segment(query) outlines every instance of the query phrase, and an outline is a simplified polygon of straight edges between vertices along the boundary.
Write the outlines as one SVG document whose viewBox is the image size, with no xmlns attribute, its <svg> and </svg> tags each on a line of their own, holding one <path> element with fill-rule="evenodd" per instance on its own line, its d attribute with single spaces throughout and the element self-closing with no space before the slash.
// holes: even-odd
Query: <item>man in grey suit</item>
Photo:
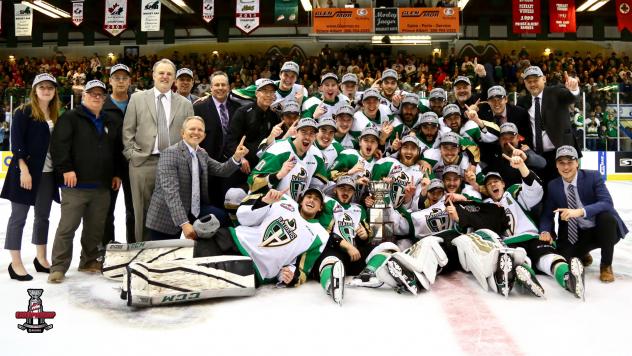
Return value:
<svg viewBox="0 0 632 356">
<path fill-rule="evenodd" d="M 148 90 L 132 94 L 124 117 L 123 132 L 124 155 L 129 161 L 130 181 L 135 218 L 135 238 L 137 242 L 148 240 L 148 232 L 145 228 L 145 219 L 155 184 L 156 170 L 160 152 L 180 140 L 180 129 L 185 118 L 194 115 L 191 102 L 185 98 L 172 92 L 171 88 L 175 79 L 176 67 L 169 59 L 161 59 L 153 65 L 153 75 L 154 87 Z"/>
<path fill-rule="evenodd" d="M 224 211 L 209 205 L 208 188 L 207 182 L 209 174 L 226 177 L 238 169 L 242 158 L 248 153 L 248 149 L 243 145 L 244 137 L 232 157 L 222 164 L 211 158 L 204 150 L 199 147 L 199 143 L 205 138 L 205 127 L 204 120 L 198 116 L 192 116 L 185 119 L 181 130 L 182 141 L 164 150 L 160 156 L 156 179 L 156 187 L 152 197 L 148 212 L 146 225 L 150 232 L 151 240 L 178 239 L 182 231 L 187 239 L 197 239 L 192 224 L 197 218 L 212 212 L 215 216 Z"/>
</svg>

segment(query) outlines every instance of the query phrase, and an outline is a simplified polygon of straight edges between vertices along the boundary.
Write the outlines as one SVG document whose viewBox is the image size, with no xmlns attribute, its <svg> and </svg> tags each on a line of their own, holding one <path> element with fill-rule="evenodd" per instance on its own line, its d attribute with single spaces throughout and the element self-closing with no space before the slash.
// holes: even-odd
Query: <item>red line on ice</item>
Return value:
<svg viewBox="0 0 632 356">
<path fill-rule="evenodd" d="M 457 272 L 438 277 L 431 293 L 437 296 L 444 310 L 459 345 L 464 352 L 469 355 L 523 355 L 511 335 L 507 333 L 501 322 L 496 318 L 493 312 L 479 296 L 479 291 L 473 290 L 463 282 L 464 274 Z"/>
</svg>

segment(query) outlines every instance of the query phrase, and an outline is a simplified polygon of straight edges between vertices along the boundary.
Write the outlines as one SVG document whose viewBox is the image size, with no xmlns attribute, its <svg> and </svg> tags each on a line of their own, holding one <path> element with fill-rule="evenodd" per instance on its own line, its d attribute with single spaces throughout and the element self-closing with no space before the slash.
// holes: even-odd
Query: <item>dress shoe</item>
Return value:
<svg viewBox="0 0 632 356">
<path fill-rule="evenodd" d="M 25 275 L 20 275 L 16 273 L 11 264 L 9 264 L 8 269 L 9 274 L 11 279 L 14 279 L 18 281 L 29 281 L 33 279 L 33 277 L 29 274 L 28 273 Z"/>
<path fill-rule="evenodd" d="M 36 256 L 33 262 L 35 268 L 37 272 L 48 273 L 50 273 L 50 268 L 44 267 L 39 261 Z"/>
<path fill-rule="evenodd" d="M 57 284 L 64 282 L 65 276 L 64 272 L 58 271 L 54 271 L 50 273 L 48 279 L 48 283 Z"/>
<path fill-rule="evenodd" d="M 584 267 L 588 267 L 589 266 L 593 263 L 593 259 L 591 255 L 588 252 L 587 254 L 582 257 L 581 256 L 581 261 Z"/>
<path fill-rule="evenodd" d="M 95 260 L 87 263 L 83 266 L 78 267 L 78 271 L 82 272 L 93 273 L 102 273 L 103 263 Z"/>
<path fill-rule="evenodd" d="M 614 282 L 615 278 L 614 279 L 614 275 L 611 264 L 606 266 L 601 266 L 600 269 L 600 280 L 605 283 L 609 283 Z"/>
</svg>

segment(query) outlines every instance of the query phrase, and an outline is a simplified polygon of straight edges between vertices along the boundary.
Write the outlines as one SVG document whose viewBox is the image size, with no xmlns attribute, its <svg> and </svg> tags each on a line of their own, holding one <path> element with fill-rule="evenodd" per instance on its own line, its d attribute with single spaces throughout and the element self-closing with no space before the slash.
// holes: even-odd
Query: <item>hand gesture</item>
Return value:
<svg viewBox="0 0 632 356">
<path fill-rule="evenodd" d="M 294 97 L 296 102 L 300 105 L 301 105 L 303 99 L 304 93 L 304 87 L 302 84 L 299 89 L 295 94 Z"/>
<path fill-rule="evenodd" d="M 297 119 L 289 128 L 284 136 L 284 138 L 296 136 L 297 132 L 296 126 L 299 120 Z"/>
<path fill-rule="evenodd" d="M 284 162 L 282 166 L 280 171 L 276 175 L 279 180 L 283 179 L 295 166 L 297 161 L 297 157 L 292 155 Z"/>
<path fill-rule="evenodd" d="M 416 191 L 416 186 L 411 182 L 410 182 L 406 185 L 405 190 L 404 202 L 410 202 L 412 199 Z"/>
<path fill-rule="evenodd" d="M 369 181 L 370 181 L 368 177 L 364 176 L 362 177 L 361 177 L 356 180 L 356 184 L 359 185 L 368 185 Z"/>
<path fill-rule="evenodd" d="M 20 187 L 26 190 L 31 190 L 32 188 L 32 178 L 29 172 L 24 170 L 22 170 L 20 174 Z"/>
<path fill-rule="evenodd" d="M 521 157 L 523 161 L 525 161 L 527 160 L 527 156 L 524 150 L 515 148 L 511 143 L 508 143 L 508 145 L 512 150 L 512 156 L 517 156 Z"/>
<path fill-rule="evenodd" d="M 316 109 L 314 113 L 313 114 L 313 118 L 316 119 L 320 118 L 323 115 L 327 112 L 327 108 L 323 105 L 325 104 L 320 104 Z"/>
<path fill-rule="evenodd" d="M 365 170 L 364 164 L 364 160 L 358 160 L 358 162 L 348 171 L 348 175 L 353 175 L 359 173 L 360 173 L 364 174 Z"/>
<path fill-rule="evenodd" d="M 249 150 L 244 146 L 244 142 L 247 136 L 243 136 L 241 140 L 234 153 L 233 158 L 235 161 L 240 162 L 242 158 L 246 156 L 248 154 Z"/>
<path fill-rule="evenodd" d="M 475 74 L 479 77 L 485 77 L 486 75 L 486 71 L 484 65 L 480 64 L 478 64 L 477 59 L 477 57 L 475 57 L 474 60 L 474 70 Z"/>
<path fill-rule="evenodd" d="M 524 165 L 525 165 L 524 161 L 522 157 L 518 155 L 510 157 L 503 153 L 502 156 L 508 161 L 509 161 L 511 167 L 515 169 L 519 169 Z"/>
<path fill-rule="evenodd" d="M 368 233 L 364 226 L 362 225 L 358 225 L 358 226 L 355 231 L 356 231 L 356 236 L 363 240 L 366 240 L 368 237 Z"/>
<path fill-rule="evenodd" d="M 568 75 L 567 71 L 564 71 L 564 75 L 565 87 L 571 91 L 572 92 L 579 90 L 579 81 L 577 78 L 571 77 Z"/>
<path fill-rule="evenodd" d="M 289 187 L 281 191 L 279 191 L 274 189 L 270 189 L 262 199 L 263 202 L 269 205 L 281 200 L 282 197 L 289 191 Z"/>
<path fill-rule="evenodd" d="M 366 207 L 370 208 L 374 206 L 375 202 L 375 200 L 372 195 L 367 195 L 365 198 L 364 202 Z"/>
<path fill-rule="evenodd" d="M 401 141 L 399 137 L 399 133 L 396 132 L 396 136 L 395 138 L 391 144 L 391 149 L 394 151 L 398 151 L 401 147 Z"/>
<path fill-rule="evenodd" d="M 392 133 L 394 128 L 393 127 L 391 121 L 387 121 L 383 123 L 383 124 L 380 131 L 380 144 L 384 145 Z"/>
<path fill-rule="evenodd" d="M 464 174 L 464 178 L 465 182 L 472 186 L 478 185 L 477 184 L 476 179 L 476 175 L 475 170 L 476 172 L 476 166 L 472 165 L 471 165 L 465 170 Z"/>
<path fill-rule="evenodd" d="M 432 166 L 427 161 L 421 160 L 417 163 L 419 164 L 420 168 L 425 175 L 430 174 L 432 170 Z"/>
<path fill-rule="evenodd" d="M 273 140 L 280 136 L 283 132 L 283 127 L 282 129 L 283 123 L 284 122 L 281 122 L 279 123 L 273 127 L 269 135 L 267 140 L 269 145 L 270 144 L 271 144 Z"/>
<path fill-rule="evenodd" d="M 559 208 L 555 210 L 554 209 L 554 213 L 559 212 L 560 216 L 560 218 L 564 221 L 568 221 L 572 218 L 578 218 L 583 217 L 584 213 L 583 209 L 573 209 L 563 208 Z"/>
<path fill-rule="evenodd" d="M 451 200 L 448 200 L 448 204 L 446 207 L 446 211 L 451 219 L 456 222 L 460 221 L 459 220 L 458 214 L 456 209 L 453 204 Z"/>
<path fill-rule="evenodd" d="M 394 107 L 396 107 L 396 108 L 400 106 L 401 100 L 402 98 L 399 90 L 392 95 L 391 101 Z"/>
<path fill-rule="evenodd" d="M 248 159 L 242 158 L 241 161 L 240 171 L 245 174 L 250 174 L 251 170 Z"/>
</svg>

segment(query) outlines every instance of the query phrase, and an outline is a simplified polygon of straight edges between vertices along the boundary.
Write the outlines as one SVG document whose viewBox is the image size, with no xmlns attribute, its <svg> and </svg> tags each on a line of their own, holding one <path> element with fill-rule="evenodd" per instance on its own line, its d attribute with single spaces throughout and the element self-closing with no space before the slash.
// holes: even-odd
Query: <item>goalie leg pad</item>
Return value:
<svg viewBox="0 0 632 356">
<path fill-rule="evenodd" d="M 490 281 L 487 280 L 492 278 L 498 259 L 500 248 L 503 246 L 498 242 L 488 238 L 489 233 L 498 236 L 490 231 L 484 234 L 474 233 L 462 235 L 452 240 L 452 244 L 457 247 L 460 263 L 463 269 L 467 272 L 471 272 L 484 290 L 488 290 Z"/>
<path fill-rule="evenodd" d="M 167 304 L 180 303 L 212 298 L 236 296 L 250 296 L 255 294 L 255 274 L 253 262 L 249 257 L 241 256 L 217 256 L 211 257 L 195 258 L 162 262 L 146 263 L 135 262 L 128 265 L 124 282 L 128 306 L 154 306 Z"/>
</svg>

